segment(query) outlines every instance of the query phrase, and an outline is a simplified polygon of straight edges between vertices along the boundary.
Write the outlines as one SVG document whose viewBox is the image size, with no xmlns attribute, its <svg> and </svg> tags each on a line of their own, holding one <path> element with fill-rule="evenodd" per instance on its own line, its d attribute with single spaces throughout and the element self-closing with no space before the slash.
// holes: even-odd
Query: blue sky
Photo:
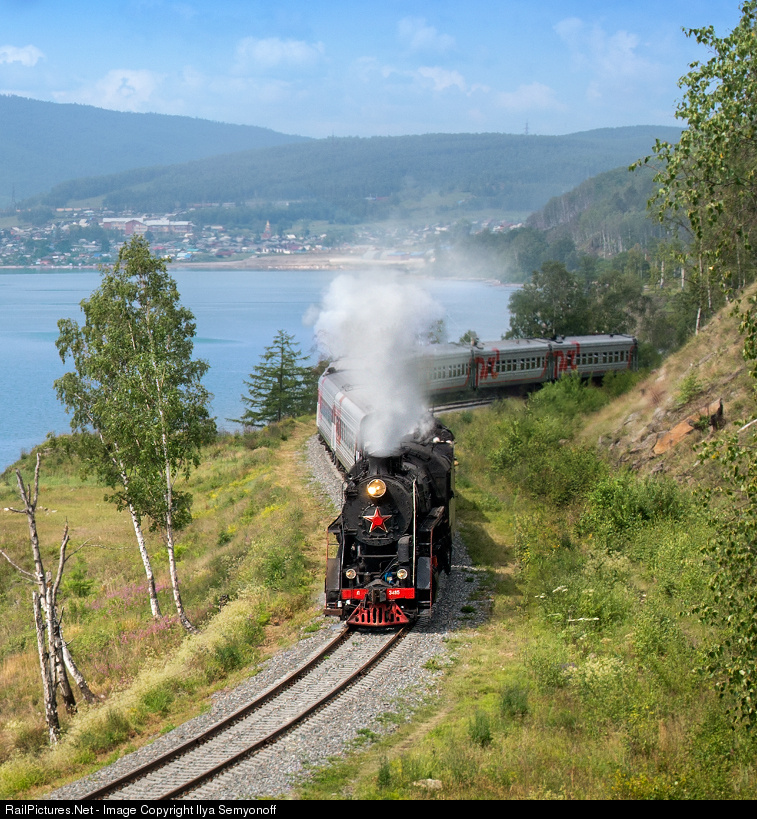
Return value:
<svg viewBox="0 0 757 819">
<path fill-rule="evenodd" d="M 0 92 L 56 102 L 73 102 L 126 111 L 178 114 L 226 122 L 256 125 L 313 137 L 392 135 L 439 132 L 570 133 L 594 128 L 642 124 L 675 125 L 674 110 L 681 93 L 676 84 L 693 60 L 706 60 L 709 54 L 681 31 L 711 24 L 722 37 L 736 25 L 740 16 L 738 0 L 545 0 L 432 0 L 309 0 L 118 0 L 0 0 Z"/>
</svg>

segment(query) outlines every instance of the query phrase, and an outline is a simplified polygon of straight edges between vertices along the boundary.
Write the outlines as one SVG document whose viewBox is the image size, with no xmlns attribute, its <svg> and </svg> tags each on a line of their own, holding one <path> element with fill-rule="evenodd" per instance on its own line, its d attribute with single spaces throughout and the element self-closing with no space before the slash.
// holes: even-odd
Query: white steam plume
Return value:
<svg viewBox="0 0 757 819">
<path fill-rule="evenodd" d="M 365 432 L 366 451 L 381 456 L 392 455 L 403 436 L 413 431 L 423 420 L 426 408 L 419 372 L 419 352 L 423 336 L 427 334 L 432 324 L 444 316 L 443 308 L 418 284 L 399 279 L 383 271 L 380 275 L 361 277 L 346 275 L 337 277 L 329 288 L 314 327 L 319 348 L 334 360 L 341 360 L 343 367 L 351 372 L 350 381 L 357 386 L 373 408 L 372 416 Z"/>
</svg>

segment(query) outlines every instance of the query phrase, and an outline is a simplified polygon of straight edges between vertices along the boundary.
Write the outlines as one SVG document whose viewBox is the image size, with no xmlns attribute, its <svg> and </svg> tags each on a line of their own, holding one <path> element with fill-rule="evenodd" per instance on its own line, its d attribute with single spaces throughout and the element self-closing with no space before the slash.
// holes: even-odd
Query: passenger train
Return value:
<svg viewBox="0 0 757 819">
<path fill-rule="evenodd" d="M 408 430 L 389 452 L 376 449 L 372 440 L 372 423 L 377 410 L 366 387 L 367 374 L 351 365 L 330 365 L 319 381 L 317 426 L 325 445 L 346 474 L 342 511 L 328 529 L 325 614 L 338 616 L 353 627 L 382 627 L 409 624 L 433 606 L 442 570 L 449 573 L 452 563 L 452 540 L 455 525 L 454 440 L 451 432 L 429 415 L 417 419 L 414 430 Z M 635 338 L 625 335 L 602 335 L 550 339 L 528 339 L 466 345 L 429 345 L 415 361 L 421 388 L 432 402 L 467 393 L 494 394 L 497 389 L 536 385 L 556 380 L 565 373 L 576 372 L 587 378 L 638 367 L 638 346 Z"/>
</svg>

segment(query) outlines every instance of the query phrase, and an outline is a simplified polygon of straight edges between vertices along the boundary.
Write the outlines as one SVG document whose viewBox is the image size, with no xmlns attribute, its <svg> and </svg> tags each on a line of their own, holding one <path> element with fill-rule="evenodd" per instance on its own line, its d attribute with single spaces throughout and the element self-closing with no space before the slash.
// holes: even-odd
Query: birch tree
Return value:
<svg viewBox="0 0 757 819">
<path fill-rule="evenodd" d="M 72 358 L 75 369 L 56 381 L 57 394 L 72 416 L 72 429 L 84 433 L 79 439 L 80 453 L 112 491 L 105 498 L 130 513 L 147 577 L 153 615 L 159 615 L 154 579 L 142 529 L 142 520 L 148 517 L 152 529 L 161 533 L 167 551 L 174 601 L 181 624 L 189 631 L 195 631 L 183 607 L 175 554 L 175 535 L 191 518 L 191 495 L 176 485 L 199 463 L 201 447 L 215 437 L 215 423 L 209 413 L 210 394 L 201 383 L 209 365 L 193 358 L 194 315 L 181 305 L 176 283 L 167 273 L 165 259 L 151 255 L 148 242 L 138 235 L 121 248 L 115 267 L 104 270 L 101 286 L 80 304 L 86 319 L 81 327 L 72 319 L 60 320 L 57 346 L 62 359 Z"/>
<path fill-rule="evenodd" d="M 757 237 L 757 2 L 750 0 L 741 4 L 742 16 L 737 26 L 726 37 L 718 37 L 711 26 L 685 32 L 710 52 L 709 60 L 692 62 L 689 72 L 678 81 L 684 92 L 675 114 L 686 125 L 677 144 L 657 140 L 652 154 L 636 166 L 654 161 L 657 166 L 655 195 L 650 202 L 651 211 L 660 221 L 670 223 L 689 235 L 690 241 L 681 254 L 680 262 L 686 266 L 686 280 L 696 288 L 698 329 L 703 315 L 711 315 L 723 302 L 723 292 L 738 291 L 754 278 L 755 266 L 754 249 Z"/>
<path fill-rule="evenodd" d="M 68 713 L 76 712 L 76 701 L 68 677 L 70 673 L 86 701 L 93 703 L 96 699 L 73 658 L 62 633 L 62 616 L 58 608 L 58 595 L 66 563 L 71 556 L 67 552 L 70 539 L 68 523 L 65 524 L 59 551 L 57 572 L 54 579 L 51 571 L 45 569 L 36 522 L 36 511 L 39 494 L 39 479 L 41 458 L 38 452 L 36 462 L 33 484 L 25 485 L 19 469 L 15 470 L 20 498 L 23 505 L 22 509 L 10 508 L 11 512 L 26 515 L 32 554 L 33 569 L 25 569 L 4 550 L 0 549 L 0 555 L 8 561 L 24 580 L 33 585 L 32 602 L 45 709 L 45 716 L 50 744 L 56 744 L 60 736 L 60 725 L 57 708 L 57 692 L 59 688 Z"/>
</svg>

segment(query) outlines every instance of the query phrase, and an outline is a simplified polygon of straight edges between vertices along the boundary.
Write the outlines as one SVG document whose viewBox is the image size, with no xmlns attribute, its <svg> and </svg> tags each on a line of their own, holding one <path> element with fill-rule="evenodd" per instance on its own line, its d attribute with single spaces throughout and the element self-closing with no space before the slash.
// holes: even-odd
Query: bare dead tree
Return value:
<svg viewBox="0 0 757 819">
<path fill-rule="evenodd" d="M 26 486 L 18 468 L 16 474 L 19 492 L 23 505 L 22 510 L 10 507 L 9 511 L 26 515 L 34 567 L 32 571 L 25 569 L 13 560 L 4 550 L 0 549 L 0 554 L 13 566 L 23 579 L 37 586 L 32 594 L 33 608 L 38 650 L 43 687 L 46 722 L 51 744 L 56 744 L 60 735 L 60 727 L 57 711 L 57 690 L 60 689 L 62 699 L 69 714 L 76 711 L 76 701 L 68 677 L 70 673 L 86 701 L 93 703 L 96 699 L 70 653 L 62 633 L 62 615 L 58 612 L 57 598 L 66 563 L 76 550 L 70 555 L 66 555 L 70 539 L 68 523 L 65 523 L 59 553 L 57 573 L 54 582 L 51 573 L 44 568 L 36 522 L 36 511 L 39 493 L 39 478 L 41 458 L 38 452 L 36 462 L 33 485 Z"/>
</svg>

